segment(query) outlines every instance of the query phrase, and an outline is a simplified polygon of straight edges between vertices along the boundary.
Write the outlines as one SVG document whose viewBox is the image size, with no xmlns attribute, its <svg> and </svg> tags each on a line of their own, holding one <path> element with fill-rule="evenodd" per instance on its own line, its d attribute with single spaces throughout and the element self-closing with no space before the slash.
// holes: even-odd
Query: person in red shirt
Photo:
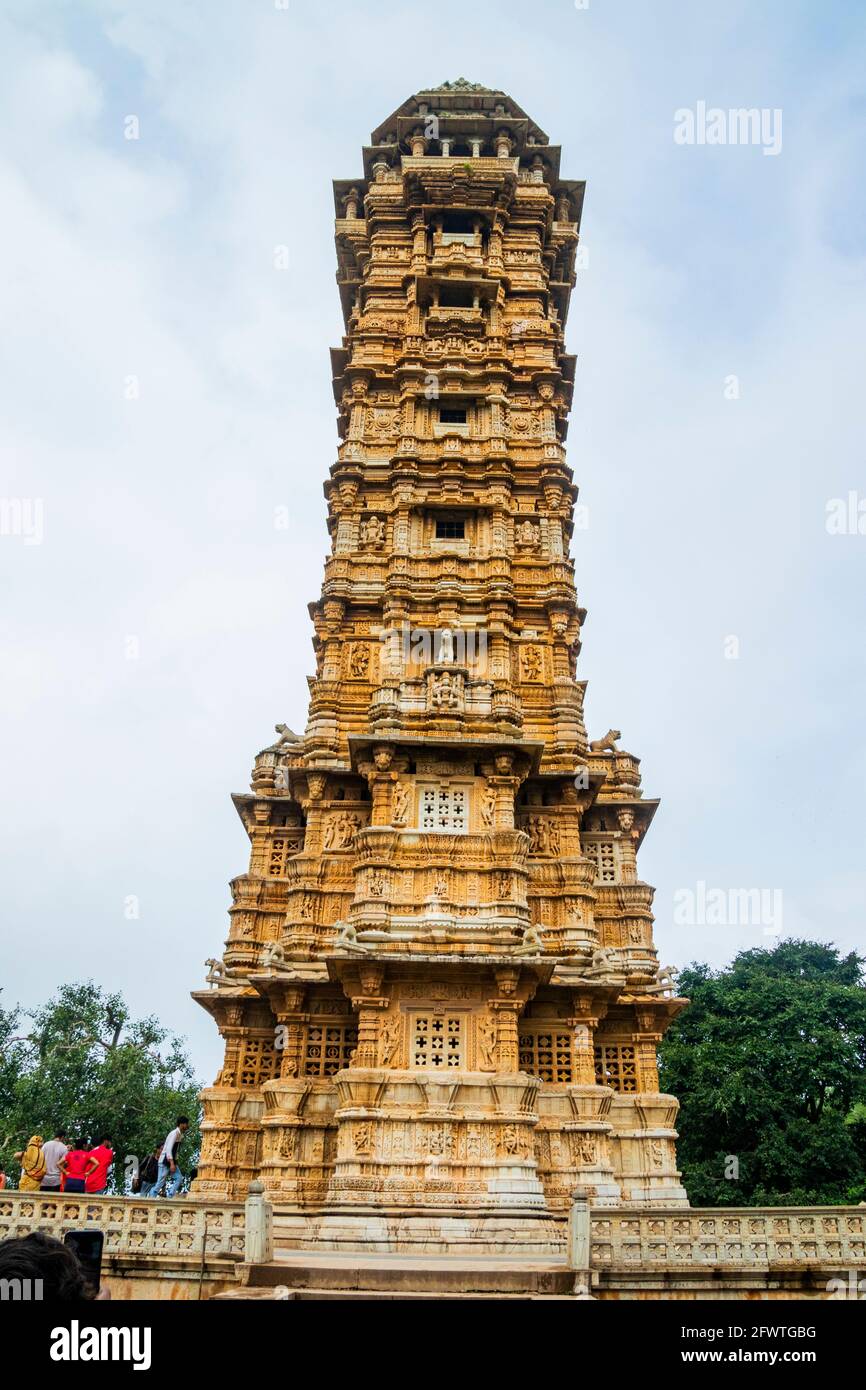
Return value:
<svg viewBox="0 0 866 1390">
<path fill-rule="evenodd" d="M 58 1167 L 63 1179 L 63 1189 L 65 1193 L 84 1193 L 86 1178 L 98 1165 L 98 1161 L 81 1142 L 74 1142 L 65 1156 L 59 1161 Z"/>
<path fill-rule="evenodd" d="M 108 1178 L 108 1170 L 113 1165 L 114 1153 L 109 1137 L 102 1137 L 98 1145 L 90 1151 L 89 1158 L 96 1161 L 96 1167 L 91 1169 L 86 1176 L 85 1183 L 85 1190 L 88 1194 L 97 1195 L 102 1194 L 106 1191 Z"/>
</svg>

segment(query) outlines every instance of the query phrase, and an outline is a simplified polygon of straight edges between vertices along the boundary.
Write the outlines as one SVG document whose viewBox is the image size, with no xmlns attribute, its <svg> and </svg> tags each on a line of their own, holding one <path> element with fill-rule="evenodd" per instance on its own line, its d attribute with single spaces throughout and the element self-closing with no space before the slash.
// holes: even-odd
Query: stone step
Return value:
<svg viewBox="0 0 866 1390">
<path fill-rule="evenodd" d="M 455 1292 L 451 1290 L 423 1291 L 355 1289 L 299 1288 L 280 1286 L 279 1297 L 275 1299 L 275 1287 L 251 1287 L 247 1286 L 215 1295 L 216 1300 L 292 1301 L 299 1300 L 344 1300 L 440 1301 L 444 1298 L 462 1300 L 561 1301 L 575 1301 L 574 1295 L 561 1293 L 467 1292 Z"/>
<path fill-rule="evenodd" d="M 493 1296 L 526 1297 L 572 1296 L 575 1275 L 563 1263 L 501 1258 L 481 1258 L 398 1256 L 376 1258 L 362 1256 L 312 1255 L 307 1252 L 279 1253 L 266 1264 L 244 1265 L 240 1270 L 242 1287 L 253 1295 L 272 1296 L 273 1288 L 285 1288 L 300 1296 L 364 1296 L 371 1294 L 393 1297 Z"/>
</svg>

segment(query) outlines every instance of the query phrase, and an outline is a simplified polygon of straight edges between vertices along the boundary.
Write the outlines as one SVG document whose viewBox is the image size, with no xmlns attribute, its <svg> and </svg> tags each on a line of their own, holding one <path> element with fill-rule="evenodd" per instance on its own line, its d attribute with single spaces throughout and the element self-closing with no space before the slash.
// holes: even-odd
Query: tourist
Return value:
<svg viewBox="0 0 866 1390">
<path fill-rule="evenodd" d="M 34 1231 L 23 1237 L 11 1237 L 0 1242 L 0 1286 L 9 1287 L 11 1281 L 20 1281 L 28 1291 L 38 1292 L 38 1299 L 47 1302 L 74 1302 L 110 1299 L 110 1292 L 102 1287 L 96 1295 L 74 1250 L 59 1240 L 41 1231 Z"/>
<path fill-rule="evenodd" d="M 153 1150 L 143 1161 L 139 1168 L 137 1179 L 133 1183 L 133 1191 L 145 1197 L 151 1195 L 157 1181 L 159 1170 L 159 1160 L 161 1152 L 161 1145 L 156 1145 Z"/>
<path fill-rule="evenodd" d="M 103 1136 L 97 1146 L 90 1151 L 90 1159 L 96 1159 L 96 1166 L 85 1177 L 85 1190 L 89 1195 L 103 1195 L 107 1189 L 108 1173 L 114 1162 L 114 1153 L 110 1138 Z"/>
<path fill-rule="evenodd" d="M 15 1153 L 14 1157 L 21 1161 L 21 1174 L 19 1182 L 19 1190 L 26 1191 L 32 1191 L 39 1190 L 46 1170 L 42 1135 L 34 1134 L 30 1139 L 24 1150 Z"/>
<path fill-rule="evenodd" d="M 167 1179 L 166 1197 L 171 1198 L 177 1193 L 183 1180 L 183 1175 L 177 1162 L 177 1151 L 190 1122 L 186 1116 L 177 1117 L 175 1128 L 168 1134 L 160 1152 L 158 1175 L 150 1195 L 158 1198 Z"/>
<path fill-rule="evenodd" d="M 46 1191 L 60 1192 L 62 1179 L 59 1166 L 60 1160 L 64 1158 L 68 1151 L 68 1147 L 66 1143 L 66 1132 L 62 1129 L 57 1129 L 54 1137 L 43 1146 L 46 1168 L 41 1184 L 41 1190 Z"/>
<path fill-rule="evenodd" d="M 97 1168 L 97 1161 L 83 1143 L 73 1141 L 73 1146 L 60 1161 L 58 1166 L 63 1179 L 63 1191 L 67 1194 L 84 1194 L 87 1176 Z"/>
</svg>

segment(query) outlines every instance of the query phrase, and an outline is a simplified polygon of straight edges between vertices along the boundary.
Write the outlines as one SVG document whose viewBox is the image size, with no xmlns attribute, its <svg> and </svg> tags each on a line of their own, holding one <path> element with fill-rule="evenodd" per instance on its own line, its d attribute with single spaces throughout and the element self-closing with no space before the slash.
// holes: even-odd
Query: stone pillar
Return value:
<svg viewBox="0 0 866 1390">
<path fill-rule="evenodd" d="M 348 440 L 356 442 L 362 442 L 365 435 L 365 417 L 367 388 L 367 381 L 357 378 L 352 383 L 352 402 L 348 434 Z"/>
<path fill-rule="evenodd" d="M 595 1085 L 594 1051 L 594 1027 L 597 1020 L 588 1020 L 580 1019 L 575 1022 L 574 1029 L 575 1082 L 583 1086 L 590 1086 Z"/>
<path fill-rule="evenodd" d="M 250 1183 L 245 1204 L 245 1224 L 244 1261 L 248 1264 L 260 1264 L 269 1262 L 273 1256 L 273 1225 L 271 1204 L 265 1198 L 263 1184 L 257 1180 Z"/>
<path fill-rule="evenodd" d="M 591 1222 L 589 1205 L 584 1196 L 575 1193 L 569 1212 L 567 1234 L 567 1257 L 568 1267 L 575 1274 L 574 1295 L 583 1300 L 593 1300 L 590 1290 L 591 1282 Z"/>
</svg>

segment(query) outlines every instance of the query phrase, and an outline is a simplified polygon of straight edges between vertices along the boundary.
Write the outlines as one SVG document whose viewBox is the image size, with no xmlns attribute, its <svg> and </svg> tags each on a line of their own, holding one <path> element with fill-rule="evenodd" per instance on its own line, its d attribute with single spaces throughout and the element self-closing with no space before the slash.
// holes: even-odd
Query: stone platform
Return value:
<svg viewBox="0 0 866 1390">
<path fill-rule="evenodd" d="M 307 1246 L 283 1244 L 282 1223 L 293 1214 L 272 1209 L 255 1183 L 245 1204 L 185 1199 L 154 1201 L 128 1197 L 67 1197 L 6 1191 L 0 1194 L 0 1239 L 40 1229 L 60 1238 L 70 1229 L 100 1229 L 105 1235 L 104 1280 L 115 1299 L 300 1298 L 576 1298 L 575 1289 L 586 1289 L 596 1300 L 821 1300 L 854 1297 L 866 1273 L 866 1207 L 686 1209 L 638 1206 L 588 1209 L 576 1201 L 569 1221 L 552 1221 L 556 1237 L 548 1251 L 534 1253 L 516 1244 L 497 1252 L 464 1229 L 464 1245 L 448 1253 L 432 1250 L 375 1251 L 358 1240 L 358 1249 L 329 1249 L 316 1244 L 314 1226 L 306 1231 Z"/>
</svg>

